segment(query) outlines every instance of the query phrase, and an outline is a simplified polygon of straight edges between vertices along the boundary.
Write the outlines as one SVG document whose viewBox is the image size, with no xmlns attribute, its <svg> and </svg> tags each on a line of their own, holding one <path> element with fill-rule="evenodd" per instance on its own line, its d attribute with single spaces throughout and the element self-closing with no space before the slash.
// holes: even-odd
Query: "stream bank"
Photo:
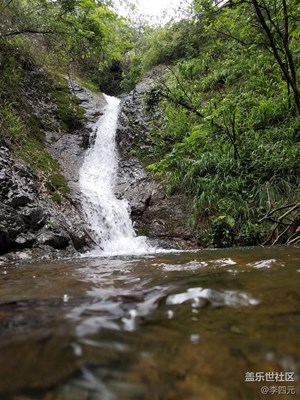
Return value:
<svg viewBox="0 0 300 400">
<path fill-rule="evenodd" d="M 14 118 L 15 130 L 20 129 L 22 136 L 14 138 L 4 124 L 0 145 L 0 250 L 1 260 L 22 260 L 71 256 L 79 252 L 85 251 L 91 247 L 92 242 L 84 224 L 77 204 L 79 200 L 76 185 L 78 171 L 89 136 L 92 117 L 87 113 L 84 119 L 82 115 L 84 111 L 79 108 L 77 99 L 71 93 L 65 78 L 59 77 L 55 80 L 36 66 L 26 64 L 22 89 L 15 104 L 15 109 L 10 110 L 10 117 Z"/>
</svg>

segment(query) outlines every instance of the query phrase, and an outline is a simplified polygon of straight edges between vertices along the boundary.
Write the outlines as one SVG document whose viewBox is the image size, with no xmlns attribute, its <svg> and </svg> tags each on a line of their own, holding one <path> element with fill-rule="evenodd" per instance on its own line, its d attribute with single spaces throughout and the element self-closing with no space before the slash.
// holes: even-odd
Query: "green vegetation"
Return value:
<svg viewBox="0 0 300 400">
<path fill-rule="evenodd" d="M 100 94 L 102 93 L 99 87 L 96 83 L 89 79 L 76 78 L 80 85 L 81 85 L 86 88 L 92 92 L 97 93 L 95 94 Z"/>
<path fill-rule="evenodd" d="M 1 60 L 0 67 L 3 74 L 0 75 L 0 84 L 1 88 L 0 103 L 0 119 L 1 145 L 5 145 L 15 157 L 19 158 L 26 162 L 40 177 L 41 182 L 48 189 L 47 185 L 59 171 L 59 165 L 47 152 L 44 147 L 44 135 L 43 128 L 49 128 L 47 119 L 41 117 L 36 115 L 28 100 L 28 91 L 35 87 L 34 96 L 40 95 L 41 100 L 44 96 L 44 90 L 48 91 L 52 89 L 55 95 L 58 91 L 51 83 L 51 77 L 44 74 L 39 74 L 38 71 L 39 66 L 34 63 L 34 59 L 23 44 L 22 40 L 18 38 L 10 41 L 1 43 Z M 66 182 L 59 187 L 55 187 L 51 192 L 51 196 L 55 192 L 56 200 L 62 195 L 66 194 Z M 65 106 L 70 114 L 73 109 L 68 101 Z M 16 73 L 6 74 L 6 71 L 15 71 Z M 56 106 L 58 110 L 59 103 L 57 101 Z M 76 116 L 72 116 L 76 122 Z"/>
<path fill-rule="evenodd" d="M 60 70 L 63 74 L 68 73 L 80 76 L 85 80 L 89 79 L 98 84 L 108 79 L 105 74 L 111 75 L 111 70 L 115 70 L 118 63 L 124 57 L 124 52 L 132 46 L 130 40 L 130 32 L 126 22 L 113 11 L 109 0 L 98 1 L 94 0 L 74 0 L 70 1 L 62 0 L 53 1 L 35 0 L 28 1 L 24 0 L 17 0 L 13 1 L 2 1 L 0 11 L 0 38 L 2 42 L 17 38 L 21 42 L 26 43 L 27 48 L 30 48 L 36 59 L 48 67 L 52 67 L 55 71 Z"/>
<path fill-rule="evenodd" d="M 262 243 L 299 243 L 300 199 L 300 86 L 299 82 L 300 64 L 299 40 L 300 32 L 300 4 L 295 0 L 259 0 L 241 1 L 231 0 L 221 7 L 209 0 L 194 0 L 189 18 L 157 28 L 146 26 L 132 27 L 112 10 L 112 2 L 91 0 L 53 1 L 39 0 L 2 1 L 0 11 L 0 140 L 44 178 L 45 186 L 58 203 L 67 192 L 67 187 L 56 163 L 44 149 L 44 131 L 52 129 L 71 133 L 79 127 L 84 116 L 78 100 L 70 92 L 64 75 L 77 76 L 94 91 L 99 90 L 114 94 L 124 90 L 131 90 L 145 72 L 160 64 L 168 65 L 168 72 L 145 96 L 145 106 L 149 114 L 153 113 L 151 138 L 152 150 L 138 149 L 138 155 L 146 164 L 148 169 L 165 181 L 170 193 L 186 193 L 192 200 L 193 208 L 191 212 L 196 236 L 201 244 L 218 246 L 247 245 Z M 50 118 L 45 118 L 32 107 L 37 97 L 49 107 Z"/>
<path fill-rule="evenodd" d="M 72 133 L 81 128 L 84 112 L 77 97 L 71 93 L 65 76 L 76 76 L 94 91 L 100 91 L 99 84 L 103 82 L 110 82 L 111 92 L 117 91 L 118 81 L 112 87 L 110 77 L 110 69 L 115 68 L 127 48 L 131 46 L 128 39 L 129 31 L 122 18 L 111 10 L 109 1 L 77 0 L 67 1 L 21 0 L 11 1 L 0 1 L 0 144 L 9 148 L 13 156 L 26 162 L 40 178 L 41 184 L 56 202 L 60 204 L 63 198 L 68 192 L 67 184 L 60 172 L 59 164 L 46 152 L 44 140 L 45 131 L 53 131 L 61 134 Z"/>
<path fill-rule="evenodd" d="M 61 129 L 68 132 L 72 133 L 76 128 L 80 127 L 80 123 L 84 116 L 84 110 L 80 106 L 80 100 L 76 96 L 71 93 L 66 79 L 57 75 L 56 80 L 52 87 L 51 96 L 56 106 L 55 113 L 56 118 L 60 123 Z"/>
<path fill-rule="evenodd" d="M 299 126 L 300 118 L 298 77 L 300 72 L 299 43 L 300 27 L 299 4 L 294 1 L 277 0 L 242 2 L 231 1 L 221 8 L 208 1 L 194 0 L 194 13 L 191 19 L 156 30 L 150 34 L 140 53 L 136 51 L 132 58 L 133 68 L 140 67 L 133 77 L 159 63 L 166 63 L 170 66 L 168 75 L 154 86 L 145 96 L 146 108 L 154 111 L 151 136 L 153 145 L 151 154 L 141 154 L 149 169 L 166 181 L 170 193 L 182 192 L 193 198 L 193 216 L 195 231 L 200 243 L 214 246 L 249 245 L 264 243 L 300 242 L 300 236 L 295 232 L 300 223 L 300 160 Z M 156 112 L 159 107 L 163 111 L 158 121 Z"/>
</svg>

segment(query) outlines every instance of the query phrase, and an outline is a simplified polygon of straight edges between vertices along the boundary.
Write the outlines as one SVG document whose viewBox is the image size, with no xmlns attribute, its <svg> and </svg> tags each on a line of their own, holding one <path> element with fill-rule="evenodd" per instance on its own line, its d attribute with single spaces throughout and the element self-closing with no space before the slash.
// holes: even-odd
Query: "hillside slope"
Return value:
<svg viewBox="0 0 300 400">
<path fill-rule="evenodd" d="M 0 82 L 2 89 L 0 99 L 0 127 L 1 131 L 0 170 L 1 183 L 0 200 L 1 217 L 0 230 L 0 250 L 2 254 L 14 250 L 43 248 L 42 253 L 54 253 L 58 250 L 68 249 L 72 251 L 85 249 L 90 245 L 91 241 L 82 222 L 79 209 L 73 201 L 74 196 L 70 194 L 70 186 L 65 177 L 66 173 L 57 161 L 67 157 L 65 147 L 54 149 L 58 142 L 72 136 L 78 147 L 73 149 L 74 157 L 83 151 L 88 141 L 89 129 L 84 116 L 85 112 L 79 105 L 81 101 L 71 93 L 68 83 L 64 77 L 45 70 L 42 65 L 37 64 L 27 52 L 12 45 L 1 43 L 1 67 L 2 71 Z M 69 150 L 69 164 L 72 164 L 71 156 Z"/>
</svg>

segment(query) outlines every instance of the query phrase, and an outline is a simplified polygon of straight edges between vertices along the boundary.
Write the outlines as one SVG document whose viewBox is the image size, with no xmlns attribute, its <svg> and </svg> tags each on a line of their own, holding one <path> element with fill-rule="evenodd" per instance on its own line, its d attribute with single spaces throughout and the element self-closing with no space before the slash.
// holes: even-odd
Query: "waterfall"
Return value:
<svg viewBox="0 0 300 400">
<path fill-rule="evenodd" d="M 116 131 L 119 109 L 119 99 L 105 95 L 105 99 L 107 103 L 103 114 L 98 121 L 95 127 L 95 138 L 87 152 L 79 174 L 79 181 L 82 197 L 82 207 L 90 231 L 93 238 L 98 245 L 97 252 L 101 251 L 101 254 L 115 255 L 124 254 L 147 253 L 149 249 L 145 237 L 139 237 L 135 234 L 129 212 L 130 212 L 128 203 L 125 199 L 121 200 L 116 198 L 114 191 L 118 165 L 118 158 L 115 140 Z"/>
</svg>

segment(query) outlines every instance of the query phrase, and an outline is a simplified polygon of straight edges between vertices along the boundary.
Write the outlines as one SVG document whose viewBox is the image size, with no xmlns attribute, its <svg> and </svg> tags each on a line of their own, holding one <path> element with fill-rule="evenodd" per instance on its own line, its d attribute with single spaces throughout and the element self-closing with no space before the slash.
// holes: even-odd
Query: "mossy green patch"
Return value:
<svg viewBox="0 0 300 400">
<path fill-rule="evenodd" d="M 67 195 L 70 191 L 65 178 L 60 173 L 60 168 L 58 162 L 51 157 L 43 148 L 42 145 L 37 142 L 31 140 L 26 136 L 24 141 L 23 139 L 23 145 L 19 147 L 15 150 L 19 156 L 21 158 L 32 167 L 32 168 L 39 176 L 50 196 L 56 203 L 61 204 L 63 196 Z"/>
<path fill-rule="evenodd" d="M 9 148 L 12 155 L 25 161 L 39 177 L 41 184 L 48 192 L 54 201 L 61 205 L 62 199 L 69 191 L 66 180 L 60 173 L 59 164 L 49 155 L 44 146 L 44 129 L 50 128 L 51 123 L 57 124 L 52 114 L 53 107 L 50 103 L 46 111 L 46 117 L 42 113 L 37 115 L 33 106 L 27 97 L 33 87 L 37 96 L 47 102 L 47 97 L 43 91 L 53 90 L 56 107 L 56 120 L 62 120 L 62 124 L 68 132 L 83 118 L 84 112 L 79 106 L 79 100 L 70 93 L 66 80 L 60 76 L 55 78 L 41 72 L 38 66 L 34 65 L 31 55 L 26 53 L 19 42 L 20 46 L 7 43 L 0 43 L 0 86 L 0 130 L 2 143 Z"/>
<path fill-rule="evenodd" d="M 98 85 L 92 81 L 87 79 L 83 79 L 78 77 L 76 79 L 79 83 L 82 86 L 88 89 L 92 92 L 96 94 L 102 94 L 102 93 Z"/>
<path fill-rule="evenodd" d="M 53 201 L 59 205 L 63 204 L 62 203 L 62 197 L 59 193 L 55 192 L 51 192 L 53 193 L 50 193 L 50 197 L 51 197 Z"/>
<path fill-rule="evenodd" d="M 46 186 L 49 190 L 53 192 L 58 190 L 62 193 L 65 194 L 69 193 L 69 189 L 66 183 L 66 181 L 64 177 L 60 174 L 59 173 L 55 173 L 55 174 L 50 175 L 46 184 Z"/>
<path fill-rule="evenodd" d="M 59 121 L 62 129 L 68 132 L 72 133 L 76 128 L 80 127 L 81 123 L 84 118 L 85 112 L 80 106 L 80 100 L 74 95 L 70 91 L 66 80 L 61 78 L 55 84 L 52 90 L 51 95 L 56 107 L 55 112 L 55 116 Z"/>
<path fill-rule="evenodd" d="M 13 94 L 19 89 L 22 79 L 23 75 L 21 61 L 22 56 L 20 48 L 6 42 L 1 42 L 0 45 L 0 97 L 8 100 L 13 98 Z"/>
<path fill-rule="evenodd" d="M 0 126 L 2 137 L 6 142 L 11 143 L 18 143 L 22 142 L 23 138 L 26 133 L 26 129 L 25 125 L 15 110 L 13 102 L 9 102 L 8 100 L 4 100 L 1 105 L 0 110 Z"/>
</svg>

